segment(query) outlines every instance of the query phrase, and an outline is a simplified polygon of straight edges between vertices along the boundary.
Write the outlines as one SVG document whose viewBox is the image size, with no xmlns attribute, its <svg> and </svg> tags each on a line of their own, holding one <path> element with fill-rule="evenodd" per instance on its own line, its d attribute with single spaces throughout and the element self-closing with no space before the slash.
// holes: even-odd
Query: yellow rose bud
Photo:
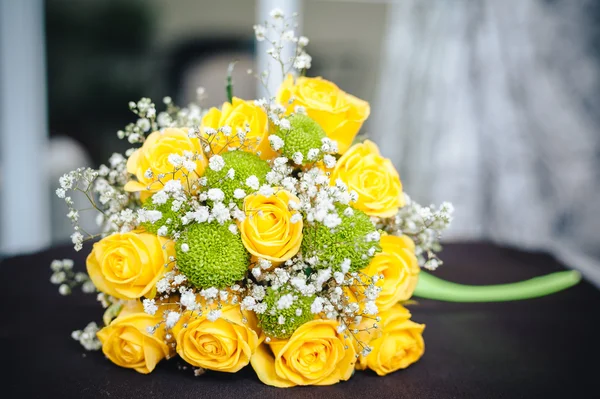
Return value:
<svg viewBox="0 0 600 399">
<path fill-rule="evenodd" d="M 299 198 L 284 190 L 277 190 L 273 195 L 267 196 L 260 194 L 252 194 L 247 196 L 244 201 L 244 210 L 247 217 L 238 225 L 244 247 L 253 255 L 275 262 L 284 262 L 297 254 L 301 245 L 303 222 L 297 211 L 290 211 L 289 206 L 290 201 L 300 204 Z M 291 220 L 296 214 L 297 220 Z"/>
<path fill-rule="evenodd" d="M 381 336 L 371 341 L 372 352 L 367 357 L 367 366 L 381 376 L 405 368 L 420 359 L 424 352 L 424 341 L 422 335 L 425 325 L 416 323 L 410 320 L 410 312 L 402 306 L 398 304 L 393 307 L 379 314 L 381 318 L 380 327 L 382 331 Z"/>
<path fill-rule="evenodd" d="M 204 311 L 202 316 L 188 312 L 184 313 L 172 330 L 177 343 L 177 352 L 188 364 L 210 370 L 235 373 L 248 364 L 259 343 L 258 337 L 255 331 L 256 327 L 256 322 L 254 314 L 250 312 L 242 312 L 239 305 L 225 305 L 221 310 L 221 317 L 214 321 L 208 320 L 206 316 L 208 311 Z M 242 316 L 247 318 L 246 324 L 242 320 Z"/>
<path fill-rule="evenodd" d="M 165 182 L 173 179 L 180 180 L 184 189 L 189 189 L 191 183 L 204 173 L 207 162 L 199 138 L 189 138 L 187 129 L 173 128 L 167 128 L 162 131 L 153 132 L 148 136 L 142 146 L 132 153 L 127 162 L 127 172 L 135 175 L 138 181 L 129 181 L 124 187 L 126 191 L 142 193 L 143 197 L 148 197 L 151 193 L 162 189 Z M 194 161 L 196 168 L 192 173 L 182 166 L 178 166 L 175 174 L 176 167 L 168 159 L 171 154 L 183 156 L 187 151 L 198 158 Z M 164 174 L 165 176 L 158 181 L 158 174 Z"/>
<path fill-rule="evenodd" d="M 288 107 L 287 112 L 292 113 L 297 105 L 304 107 L 308 116 L 317 122 L 323 129 L 330 139 L 337 141 L 338 145 L 338 151 L 341 155 L 348 150 L 361 127 L 370 114 L 370 108 L 369 103 L 342 91 L 333 83 L 319 77 L 315 78 L 298 77 L 295 82 L 292 76 L 288 75 L 280 87 L 277 94 L 277 102 Z"/>
<path fill-rule="evenodd" d="M 246 133 L 244 144 L 240 149 L 255 153 L 260 152 L 260 158 L 267 160 L 273 158 L 276 154 L 272 149 L 268 140 L 269 130 L 268 120 L 267 116 L 261 107 L 255 105 L 253 101 L 245 101 L 238 98 L 234 97 L 231 103 L 227 102 L 222 105 L 221 109 L 212 107 L 203 118 L 201 124 L 201 130 L 203 137 L 211 142 L 211 148 L 213 152 L 218 153 L 230 147 L 240 147 L 241 144 L 237 134 L 238 129 Z M 231 134 L 228 136 L 221 134 L 211 138 L 206 132 L 206 128 L 210 128 L 216 130 L 226 126 L 231 128 Z"/>
<path fill-rule="evenodd" d="M 169 268 L 164 267 L 170 263 L 169 257 L 175 255 L 173 243 L 164 238 L 149 233 L 135 232 L 117 233 L 108 236 L 94 244 L 93 248 L 86 261 L 88 274 L 96 287 L 100 291 L 120 299 L 135 299 L 143 296 L 153 297 L 156 283 Z"/>
<path fill-rule="evenodd" d="M 370 216 L 385 217 L 390 217 L 397 213 L 398 209 L 404 205 L 404 198 L 400 178 L 398 173 L 390 160 L 381 156 L 378 147 L 372 142 L 368 140 L 362 143 L 356 144 L 339 159 L 331 175 L 331 182 L 335 182 L 338 178 L 347 184 L 350 191 L 355 190 L 358 194 L 358 200 L 352 205 L 356 208 L 361 210 Z"/>
<path fill-rule="evenodd" d="M 417 284 L 420 270 L 414 250 L 414 243 L 408 236 L 401 236 L 383 235 L 380 240 L 382 252 L 376 254 L 367 268 L 363 271 L 366 275 L 373 276 L 378 276 L 383 275 L 384 279 L 379 281 L 375 284 L 381 288 L 379 296 L 376 301 L 379 311 L 383 311 L 390 308 L 400 301 L 405 301 L 410 298 Z"/>
<path fill-rule="evenodd" d="M 126 306 L 117 318 L 97 333 L 98 338 L 102 344 L 102 351 L 113 363 L 125 368 L 132 368 L 141 373 L 146 374 L 151 372 L 159 361 L 169 356 L 169 349 L 165 342 L 165 332 L 164 327 L 159 328 L 151 335 L 147 329 L 156 325 L 162 321 L 161 317 L 152 316 L 143 312 L 142 307 L 138 300 L 135 305 Z"/>
<path fill-rule="evenodd" d="M 261 344 L 252 358 L 251 363 L 260 380 L 265 384 L 277 387 L 289 387 L 299 385 L 330 385 L 347 380 L 351 377 L 356 360 L 354 347 L 348 338 L 337 332 L 338 323 L 332 320 L 317 319 L 306 323 L 297 329 L 288 340 L 272 340 L 268 343 Z"/>
</svg>

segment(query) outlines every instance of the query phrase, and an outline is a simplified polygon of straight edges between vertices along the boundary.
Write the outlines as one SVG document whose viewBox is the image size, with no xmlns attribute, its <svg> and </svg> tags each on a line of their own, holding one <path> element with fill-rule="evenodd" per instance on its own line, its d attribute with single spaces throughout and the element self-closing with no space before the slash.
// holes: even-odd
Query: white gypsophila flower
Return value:
<svg viewBox="0 0 600 399">
<path fill-rule="evenodd" d="M 221 224 L 222 224 L 231 219 L 231 216 L 228 208 L 221 202 L 215 202 L 211 211 L 211 216 Z"/>
<path fill-rule="evenodd" d="M 232 132 L 232 128 L 229 126 L 224 126 L 218 129 L 226 136 L 230 136 Z"/>
<path fill-rule="evenodd" d="M 237 188 L 239 189 L 235 189 L 233 194 L 234 198 L 238 199 L 242 199 L 246 197 L 246 193 L 244 190 Z"/>
<path fill-rule="evenodd" d="M 266 311 L 267 307 L 266 303 L 258 303 L 254 308 L 254 312 L 257 314 L 262 314 Z"/>
<path fill-rule="evenodd" d="M 160 112 L 157 117 L 156 121 L 159 127 L 161 128 L 170 126 L 172 122 L 172 120 L 170 116 L 167 112 Z"/>
<path fill-rule="evenodd" d="M 216 310 L 212 310 L 208 312 L 207 316 L 206 316 L 209 321 L 213 322 L 220 318 L 222 313 L 221 310 L 217 309 Z"/>
<path fill-rule="evenodd" d="M 209 160 L 209 168 L 217 172 L 221 170 L 222 170 L 225 165 L 225 163 L 223 159 L 220 155 L 213 155 Z"/>
<path fill-rule="evenodd" d="M 286 321 L 286 318 L 282 315 L 281 314 L 278 318 L 278 324 L 280 325 L 284 325 Z"/>
<path fill-rule="evenodd" d="M 294 224 L 302 221 L 302 215 L 299 213 L 294 213 L 290 219 L 291 222 L 294 223 Z"/>
<path fill-rule="evenodd" d="M 255 34 L 255 36 L 256 40 L 260 42 L 265 40 L 266 36 L 266 30 L 265 26 L 261 25 L 254 25 L 253 27 Z"/>
<path fill-rule="evenodd" d="M 85 281 L 82 285 L 81 289 L 83 290 L 81 291 L 88 294 L 96 292 L 96 288 L 93 282 L 91 281 Z"/>
<path fill-rule="evenodd" d="M 298 39 L 298 42 L 297 42 L 300 47 L 304 47 L 308 45 L 309 44 L 309 40 L 308 38 L 304 36 L 300 36 Z"/>
<path fill-rule="evenodd" d="M 92 351 L 99 350 L 102 346 L 102 344 L 97 337 L 97 332 L 100 330 L 95 322 L 91 322 L 82 330 L 77 330 L 72 332 L 71 337 L 75 340 L 79 342 L 87 351 Z"/>
<path fill-rule="evenodd" d="M 311 305 L 311 313 L 316 314 L 318 314 L 322 312 L 323 310 L 324 299 L 321 297 L 316 297 Z"/>
<path fill-rule="evenodd" d="M 164 184 L 163 191 L 170 193 L 176 194 L 181 192 L 183 189 L 181 182 L 182 181 L 176 180 L 169 180 Z"/>
<path fill-rule="evenodd" d="M 300 152 L 295 152 L 292 156 L 292 161 L 293 159 L 294 163 L 299 165 L 302 164 L 303 160 L 303 154 Z"/>
<path fill-rule="evenodd" d="M 195 172 L 197 166 L 195 162 L 191 160 L 184 160 L 183 163 L 183 167 L 190 173 Z"/>
<path fill-rule="evenodd" d="M 182 243 L 180 247 L 182 252 L 187 253 L 189 250 L 190 249 L 188 244 L 186 243 Z"/>
<path fill-rule="evenodd" d="M 306 69 L 310 69 L 312 60 L 311 56 L 305 52 L 302 52 L 298 55 L 297 55 L 294 61 L 294 68 L 298 69 L 299 70 Z"/>
<path fill-rule="evenodd" d="M 178 312 L 173 311 L 169 311 L 167 314 L 165 321 L 165 324 L 167 328 L 173 328 L 178 321 L 179 321 L 181 314 Z"/>
<path fill-rule="evenodd" d="M 268 139 L 271 146 L 273 150 L 277 151 L 283 147 L 284 146 L 284 142 L 279 136 L 275 135 L 269 135 Z"/>
<path fill-rule="evenodd" d="M 180 301 L 181 305 L 185 307 L 189 310 L 193 310 L 197 309 L 196 296 L 193 291 L 189 290 L 188 290 L 181 294 Z"/>
<path fill-rule="evenodd" d="M 285 18 L 285 14 L 281 8 L 275 8 L 271 10 L 269 14 L 272 18 L 277 19 L 281 19 Z"/>
<path fill-rule="evenodd" d="M 320 150 L 315 148 L 313 148 L 309 150 L 307 154 L 307 158 L 309 161 L 313 161 L 317 159 Z"/>
<path fill-rule="evenodd" d="M 264 196 L 267 197 L 269 197 L 273 195 L 274 193 L 274 188 L 268 185 L 262 185 L 259 190 L 259 193 Z"/>
<path fill-rule="evenodd" d="M 228 227 L 229 231 L 233 234 L 235 235 L 238 234 L 238 228 L 236 224 L 230 224 Z"/>
<path fill-rule="evenodd" d="M 344 273 L 338 272 L 334 272 L 333 277 L 337 284 L 343 284 L 344 280 Z"/>
<path fill-rule="evenodd" d="M 157 231 L 157 235 L 160 236 L 164 237 L 168 235 L 168 227 L 166 226 L 161 226 Z"/>
<path fill-rule="evenodd" d="M 323 224 L 327 227 L 331 229 L 332 229 L 340 225 L 342 221 L 338 214 L 334 213 L 333 213 L 326 215 L 323 219 Z"/>
<path fill-rule="evenodd" d="M 153 224 L 162 218 L 162 212 L 157 210 L 147 210 L 142 208 L 137 211 L 138 220 L 140 223 L 149 222 Z"/>
<path fill-rule="evenodd" d="M 266 270 L 270 268 L 271 268 L 272 264 L 271 261 L 263 258 L 259 258 L 258 260 L 258 264 L 261 269 Z"/>
<path fill-rule="evenodd" d="M 327 154 L 323 157 L 323 160 L 325 164 L 326 167 L 330 169 L 335 167 L 336 163 L 336 159 L 334 156 Z"/>
<path fill-rule="evenodd" d="M 206 299 L 212 299 L 217 298 L 218 294 L 219 296 L 219 291 L 218 289 L 214 287 L 209 287 L 211 288 L 204 289 L 200 291 L 200 295 Z"/>
<path fill-rule="evenodd" d="M 294 42 L 297 41 L 297 38 L 295 37 L 294 30 L 287 30 L 282 33 L 281 38 L 284 41 L 290 42 Z"/>
<path fill-rule="evenodd" d="M 161 190 L 152 195 L 152 200 L 153 204 L 158 205 L 165 204 L 169 198 L 168 194 L 165 192 Z"/>
<path fill-rule="evenodd" d="M 235 177 L 235 169 L 231 168 L 230 168 L 227 173 L 226 176 L 228 179 L 233 180 Z"/>
<path fill-rule="evenodd" d="M 378 313 L 378 309 L 374 301 L 368 301 L 365 303 L 364 312 L 365 314 L 370 315 L 375 315 Z"/>
<path fill-rule="evenodd" d="M 348 273 L 349 270 L 351 265 L 351 260 L 347 258 L 345 258 L 340 266 L 342 272 L 344 273 Z"/>
<path fill-rule="evenodd" d="M 59 294 L 65 296 L 71 294 L 71 288 L 66 284 L 61 284 L 59 287 Z"/>
<path fill-rule="evenodd" d="M 283 119 L 280 119 L 279 124 L 280 128 L 287 130 L 288 130 L 291 128 L 291 124 L 289 120 L 285 118 L 281 118 Z"/>
<path fill-rule="evenodd" d="M 210 136 L 216 135 L 217 134 L 217 130 L 213 128 L 209 127 L 204 127 L 203 130 L 205 135 Z"/>
<path fill-rule="evenodd" d="M 242 301 L 241 305 L 242 309 L 247 310 L 253 310 L 256 304 L 256 299 L 251 296 L 246 296 Z"/>
<path fill-rule="evenodd" d="M 266 294 L 266 291 L 264 287 L 259 285 L 254 285 L 252 288 L 252 295 L 255 299 L 259 301 L 263 300 Z"/>
<path fill-rule="evenodd" d="M 294 297 L 293 295 L 288 293 L 289 294 L 282 295 L 278 300 L 276 304 L 277 309 L 287 309 L 291 307 L 294 301 Z"/>
<path fill-rule="evenodd" d="M 212 188 L 208 190 L 208 198 L 213 201 L 223 201 L 224 197 L 224 192 L 220 189 L 216 188 Z"/>
<path fill-rule="evenodd" d="M 73 242 L 76 251 L 78 251 L 82 249 L 83 245 L 83 239 L 84 239 L 83 235 L 79 232 L 76 232 L 71 235 L 72 244 Z"/>
<path fill-rule="evenodd" d="M 163 278 L 159 280 L 158 280 L 156 284 L 156 288 L 157 292 L 162 293 L 163 293 L 168 291 L 170 287 L 170 283 L 168 279 L 167 278 Z"/>
<path fill-rule="evenodd" d="M 251 270 L 252 275 L 257 279 L 259 279 L 262 273 L 262 272 L 261 268 L 257 266 L 258 267 L 253 267 Z"/>
<path fill-rule="evenodd" d="M 246 185 L 254 190 L 258 190 L 260 184 L 259 179 L 254 175 L 252 175 L 248 177 L 245 182 Z"/>
<path fill-rule="evenodd" d="M 173 279 L 173 284 L 178 285 L 179 285 L 186 281 L 187 279 L 185 275 L 181 274 L 177 274 Z"/>
<path fill-rule="evenodd" d="M 158 310 L 158 306 L 156 304 L 154 299 L 144 299 L 143 302 L 143 306 L 144 312 L 150 315 L 155 315 Z"/>
<path fill-rule="evenodd" d="M 173 153 L 171 154 L 169 154 L 167 158 L 168 162 L 176 168 L 181 167 L 183 163 L 184 159 L 181 155 Z"/>
<path fill-rule="evenodd" d="M 60 284 L 64 282 L 66 278 L 66 273 L 63 271 L 60 271 L 53 273 L 50 279 L 50 282 L 53 284 Z"/>
</svg>

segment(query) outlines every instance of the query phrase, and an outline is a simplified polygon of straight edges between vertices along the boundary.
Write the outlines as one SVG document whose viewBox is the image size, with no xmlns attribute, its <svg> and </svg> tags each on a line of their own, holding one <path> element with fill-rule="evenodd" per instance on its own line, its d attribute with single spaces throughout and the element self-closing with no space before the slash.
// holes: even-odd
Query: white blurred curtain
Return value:
<svg viewBox="0 0 600 399">
<path fill-rule="evenodd" d="M 600 100 L 597 95 L 600 85 L 598 61 L 590 58 L 586 16 L 588 1 L 499 0 L 402 0 L 389 5 L 387 27 L 378 95 L 374 105 L 370 133 L 399 168 L 406 192 L 422 203 L 452 201 L 457 209 L 455 221 L 447 239 L 487 239 L 524 248 L 548 250 L 572 267 L 580 269 L 590 279 L 600 284 L 600 174 Z"/>
</svg>

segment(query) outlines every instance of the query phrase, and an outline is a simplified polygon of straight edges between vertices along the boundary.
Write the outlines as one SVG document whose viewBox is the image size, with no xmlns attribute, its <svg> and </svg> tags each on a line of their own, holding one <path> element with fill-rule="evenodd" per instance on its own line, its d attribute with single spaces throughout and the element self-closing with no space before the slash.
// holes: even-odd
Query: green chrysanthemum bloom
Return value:
<svg viewBox="0 0 600 399">
<path fill-rule="evenodd" d="M 327 137 L 325 132 L 319 124 L 309 117 L 303 114 L 294 114 L 289 117 L 290 129 L 279 129 L 276 134 L 283 140 L 284 145 L 281 149 L 282 154 L 288 158 L 293 159 L 295 153 L 302 153 L 302 163 L 305 164 L 319 160 L 323 155 L 320 151 L 316 157 L 309 159 L 309 151 L 312 149 L 320 149 L 322 145 L 322 139 Z"/>
<path fill-rule="evenodd" d="M 266 311 L 258 315 L 260 326 L 267 336 L 282 339 L 288 338 L 303 324 L 314 319 L 314 315 L 311 312 L 311 305 L 314 300 L 314 296 L 308 297 L 288 289 L 273 290 L 272 288 L 268 288 L 267 293 L 263 302 L 267 305 Z M 278 306 L 281 299 L 283 303 Z"/>
<path fill-rule="evenodd" d="M 319 222 L 308 223 L 304 226 L 301 250 L 305 258 L 317 256 L 319 261 L 314 267 L 321 268 L 331 267 L 333 271 L 340 271 L 343 263 L 347 258 L 350 262 L 349 273 L 364 269 L 369 264 L 375 253 L 381 250 L 379 241 L 368 240 L 367 236 L 377 231 L 370 219 L 364 212 L 352 208 L 352 214 L 348 215 L 344 213 L 344 207 L 338 205 L 338 215 L 341 219 L 341 224 L 332 229 Z"/>
<path fill-rule="evenodd" d="M 207 180 L 207 186 L 210 188 L 217 188 L 222 190 L 225 196 L 224 203 L 235 202 L 241 204 L 241 199 L 234 199 L 234 190 L 241 189 L 249 193 L 249 188 L 246 184 L 246 180 L 253 175 L 257 177 L 259 185 L 265 184 L 265 176 L 271 169 L 268 163 L 255 154 L 239 150 L 235 150 L 221 154 L 224 162 L 224 167 L 217 172 L 207 167 L 205 174 Z M 232 179 L 228 174 L 230 169 L 235 171 Z"/>
<path fill-rule="evenodd" d="M 157 234 L 158 229 L 163 226 L 167 227 L 169 233 L 180 230 L 182 226 L 181 218 L 185 213 L 183 205 L 178 212 L 172 210 L 173 198 L 168 199 L 165 203 L 160 205 L 154 204 L 152 197 L 150 197 L 143 203 L 143 209 L 160 211 L 162 213 L 162 217 L 154 223 L 150 222 L 144 222 L 140 225 L 147 231 L 154 234 Z"/>
<path fill-rule="evenodd" d="M 239 235 L 231 232 L 227 225 L 222 225 L 216 222 L 209 223 L 199 223 L 191 225 L 182 234 L 176 245 L 176 256 L 178 268 L 187 278 L 190 283 L 199 288 L 207 288 L 212 287 L 225 288 L 244 278 L 247 271 L 250 259 L 250 255 L 246 250 Z"/>
</svg>

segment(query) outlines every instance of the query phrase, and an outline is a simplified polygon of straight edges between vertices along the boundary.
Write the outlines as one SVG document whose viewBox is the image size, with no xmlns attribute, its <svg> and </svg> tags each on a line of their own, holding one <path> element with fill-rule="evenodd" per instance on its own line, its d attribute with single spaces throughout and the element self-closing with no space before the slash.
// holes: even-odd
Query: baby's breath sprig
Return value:
<svg viewBox="0 0 600 399">
<path fill-rule="evenodd" d="M 99 350 L 102 346 L 102 344 L 97 337 L 97 333 L 100 329 L 95 322 L 91 322 L 82 330 L 77 330 L 72 332 L 71 337 L 75 340 L 79 342 L 86 350 L 91 351 L 95 351 Z"/>
<path fill-rule="evenodd" d="M 73 269 L 74 262 L 70 259 L 63 259 L 61 260 L 56 260 L 52 261 L 50 267 L 53 272 L 50 279 L 51 283 L 59 286 L 58 290 L 61 295 L 67 295 L 71 294 L 73 289 L 80 286 L 84 293 L 93 293 L 97 290 L 87 274 L 83 272 L 74 272 Z"/>
<path fill-rule="evenodd" d="M 399 209 L 395 217 L 379 221 L 379 227 L 391 234 L 398 235 L 407 235 L 415 242 L 415 251 L 420 265 L 426 269 L 433 270 L 443 264 L 437 254 L 442 248 L 440 241 L 441 235 L 444 230 L 448 228 L 452 220 L 454 209 L 451 203 L 445 202 L 438 208 L 433 205 L 426 207 L 420 205 L 409 197 L 405 193 L 405 206 Z"/>
<path fill-rule="evenodd" d="M 254 25 L 255 38 L 259 42 L 267 41 L 271 46 L 266 52 L 279 66 L 282 78 L 283 79 L 290 73 L 295 70 L 302 74 L 311 67 L 312 57 L 306 52 L 305 47 L 309 44 L 309 39 L 303 36 L 297 37 L 295 31 L 298 27 L 297 19 L 298 15 L 295 11 L 290 17 L 286 17 L 285 13 L 280 9 L 275 9 L 270 12 L 271 19 L 267 20 L 260 24 Z M 268 94 L 268 83 L 271 74 L 270 66 L 269 69 L 253 75 L 261 82 Z M 293 46 L 292 52 L 290 57 L 286 58 L 286 46 Z M 272 92 L 268 95 L 272 97 Z"/>
</svg>

